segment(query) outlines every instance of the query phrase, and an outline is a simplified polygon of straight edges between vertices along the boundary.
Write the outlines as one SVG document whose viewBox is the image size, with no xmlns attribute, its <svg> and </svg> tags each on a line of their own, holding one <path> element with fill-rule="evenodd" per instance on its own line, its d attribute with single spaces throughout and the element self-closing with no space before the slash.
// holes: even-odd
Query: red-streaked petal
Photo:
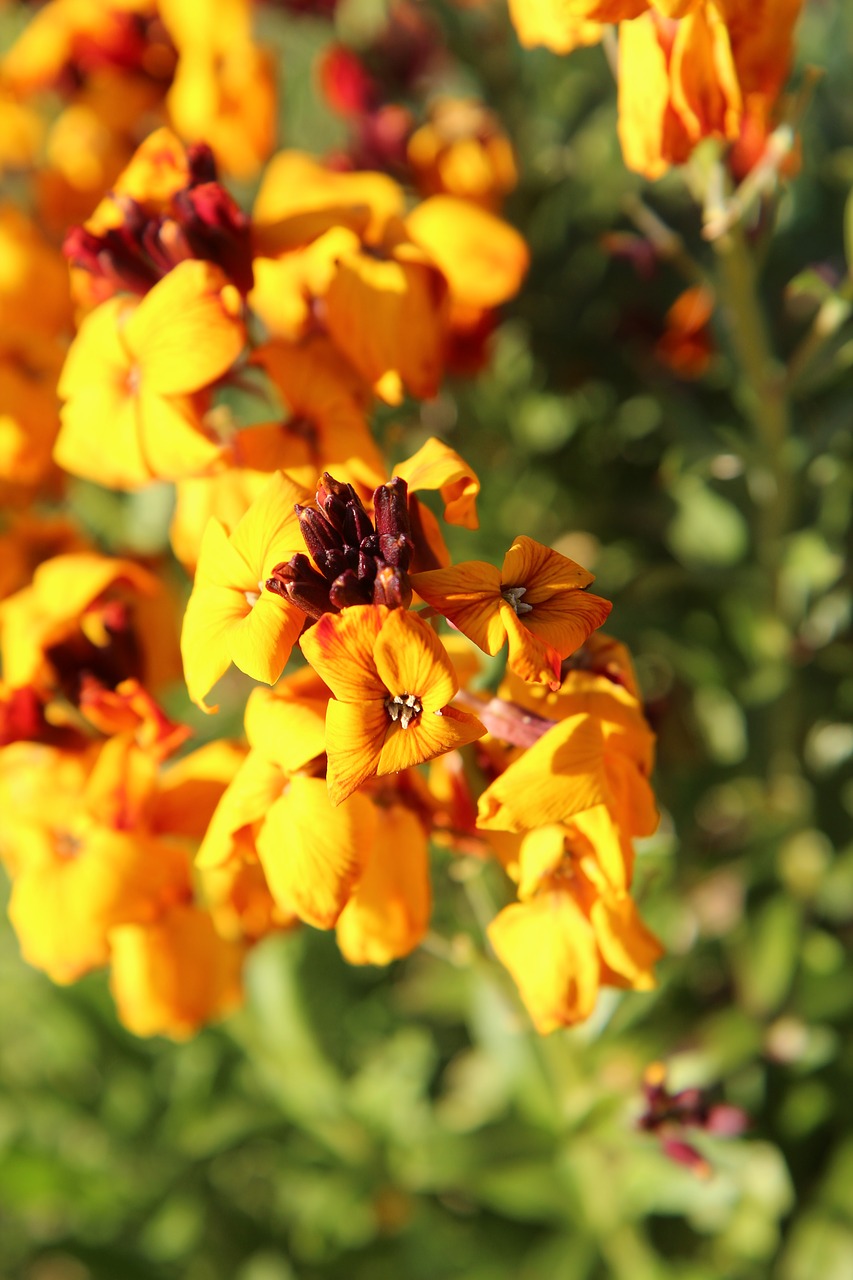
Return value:
<svg viewBox="0 0 853 1280">
<path fill-rule="evenodd" d="M 413 694 L 420 700 L 425 714 L 443 708 L 457 692 L 458 685 L 451 661 L 433 629 L 416 615 L 402 610 L 392 610 L 386 618 L 374 648 L 374 659 L 379 677 L 390 695 Z"/>
<path fill-rule="evenodd" d="M 487 653 L 494 655 L 500 650 L 506 638 L 506 630 L 500 617 L 501 591 L 500 572 L 487 562 L 473 561 L 442 569 L 413 574 L 411 580 L 415 591 L 434 609 L 442 614 L 456 627 Z"/>
<path fill-rule="evenodd" d="M 300 644 L 307 660 L 332 690 L 336 698 L 353 703 L 384 698 L 387 692 L 378 675 L 373 655 L 376 641 L 388 612 L 384 606 L 363 605 L 349 608 L 339 615 L 324 614 L 302 638 Z"/>
<path fill-rule="evenodd" d="M 326 747 L 328 759 L 327 779 L 329 798 L 333 805 L 339 804 L 376 773 L 386 733 L 391 722 L 382 701 L 345 702 L 330 700 L 326 716 Z"/>
</svg>

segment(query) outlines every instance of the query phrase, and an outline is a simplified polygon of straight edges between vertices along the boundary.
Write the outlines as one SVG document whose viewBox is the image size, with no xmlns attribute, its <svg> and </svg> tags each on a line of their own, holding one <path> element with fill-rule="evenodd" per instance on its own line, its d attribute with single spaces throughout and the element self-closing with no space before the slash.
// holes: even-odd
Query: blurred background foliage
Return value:
<svg viewBox="0 0 853 1280">
<path fill-rule="evenodd" d="M 448 385 L 436 402 L 384 415 L 378 426 L 392 457 L 403 457 L 429 433 L 443 434 L 476 468 L 484 484 L 479 533 L 456 532 L 455 554 L 496 559 L 521 530 L 584 562 L 615 605 L 609 629 L 632 647 L 658 741 L 662 829 L 640 852 L 637 897 L 668 951 L 653 995 L 606 993 L 590 1024 L 540 1040 L 531 1033 L 507 975 L 482 956 L 482 921 L 506 892 L 488 868 L 436 854 L 437 912 L 431 944 L 389 971 L 348 968 L 330 938 L 309 929 L 264 943 L 250 960 L 247 1009 L 186 1045 L 136 1040 L 119 1028 L 101 975 L 64 990 L 23 965 L 7 927 L 0 938 L 0 1272 L 27 1280 L 573 1280 L 848 1280 L 853 1273 L 853 665 L 849 564 L 853 326 L 846 322 L 853 234 L 843 235 L 853 172 L 853 8 L 814 0 L 800 20 L 798 65 L 823 68 L 802 123 L 802 170 L 745 230 L 775 353 L 789 364 L 790 439 L 770 458 L 738 344 L 738 312 L 682 172 L 649 187 L 624 169 L 616 140 L 614 84 L 601 48 L 564 57 L 519 49 L 503 9 L 429 2 L 453 58 L 431 90 L 475 93 L 497 112 L 517 146 L 522 180 L 506 209 L 534 253 L 528 283 L 496 332 L 492 365 L 475 379 Z M 665 1157 L 653 1137 L 637 1131 L 643 1068 L 664 1058 L 673 1087 L 700 1086 L 748 1111 L 752 1127 L 741 1139 L 698 1139 L 714 1170 L 705 1182 Z M 279 49 L 283 71 L 281 142 L 324 153 L 344 136 L 316 88 L 315 59 L 331 38 L 329 23 L 262 7 L 262 32 Z M 165 486 L 129 498 L 75 483 L 76 515 L 113 550 L 164 548 L 171 498 Z M 706 370 L 690 379 L 660 358 L 666 312 L 690 281 L 679 269 L 689 257 L 717 290 Z M 637 270 L 636 246 L 651 211 L 683 239 L 684 257 Z M 337 34 L 359 47 L 383 20 L 382 0 L 351 0 L 338 9 Z M 766 531 L 774 464 L 789 478 L 783 527 Z M 807 335 L 828 303 L 841 319 L 819 347 Z"/>
</svg>

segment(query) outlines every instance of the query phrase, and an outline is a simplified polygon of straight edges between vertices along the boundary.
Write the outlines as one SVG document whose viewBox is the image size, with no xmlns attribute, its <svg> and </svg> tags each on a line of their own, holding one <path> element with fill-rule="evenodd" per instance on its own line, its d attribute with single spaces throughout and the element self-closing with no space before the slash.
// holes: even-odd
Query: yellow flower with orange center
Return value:
<svg viewBox="0 0 853 1280">
<path fill-rule="evenodd" d="M 402 610 L 369 605 L 350 607 L 338 615 L 324 614 L 300 642 L 305 656 L 334 693 L 326 714 L 327 781 L 332 804 L 339 804 L 369 778 L 394 773 L 476 740 L 486 731 L 476 718 L 449 705 L 459 686 L 452 664 L 434 631 L 417 616 Z"/>
<path fill-rule="evenodd" d="M 561 661 L 577 649 L 606 618 L 612 607 L 609 601 L 582 591 L 594 580 L 592 575 L 571 560 L 525 536 L 519 536 L 507 552 L 500 570 L 486 562 L 471 561 L 447 568 L 412 575 L 412 584 L 421 597 L 491 656 L 497 654 L 505 642 L 509 642 L 508 666 L 525 680 L 559 687 Z"/>
</svg>

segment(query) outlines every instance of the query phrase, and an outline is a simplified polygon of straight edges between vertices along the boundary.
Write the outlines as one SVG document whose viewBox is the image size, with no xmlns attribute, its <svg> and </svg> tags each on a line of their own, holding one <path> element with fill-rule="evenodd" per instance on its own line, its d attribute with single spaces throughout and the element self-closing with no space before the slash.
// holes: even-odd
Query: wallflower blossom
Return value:
<svg viewBox="0 0 853 1280">
<path fill-rule="evenodd" d="M 330 799 L 337 806 L 369 778 L 394 773 L 481 737 L 485 730 L 476 718 L 449 705 L 458 687 L 452 665 L 435 633 L 416 616 L 401 610 L 372 605 L 351 607 L 338 615 L 324 614 L 300 642 L 306 657 L 334 694 L 326 713 L 327 776 Z"/>
<path fill-rule="evenodd" d="M 288 599 L 265 589 L 265 584 L 277 563 L 294 555 L 303 544 L 294 505 L 308 499 L 307 493 L 278 472 L 230 533 L 217 519 L 210 519 L 202 541 L 193 589 L 185 614 L 181 638 L 185 677 L 191 698 L 206 711 L 205 697 L 232 662 L 248 675 L 271 684 L 279 678 L 306 618 L 303 612 Z"/>
<path fill-rule="evenodd" d="M 242 1000 L 241 974 L 245 948 L 239 943 L 221 938 L 209 913 L 190 903 L 177 903 L 150 924 L 125 923 L 110 930 L 108 940 L 112 958 L 110 986 L 120 1020 L 138 1036 L 166 1035 L 181 1041 L 196 1033 L 201 1026 L 232 1011 Z"/>
<path fill-rule="evenodd" d="M 204 398 L 197 398 L 230 368 L 246 343 L 239 294 L 220 269 L 206 262 L 190 260 L 180 263 L 137 304 L 118 296 L 100 305 L 84 321 L 71 348 L 59 382 L 59 393 L 66 402 L 61 413 L 62 424 L 55 448 L 55 459 L 68 471 L 116 488 L 136 488 L 155 478 L 172 478 L 208 470 L 224 459 L 226 446 L 208 436 L 203 422 Z"/>
<path fill-rule="evenodd" d="M 413 585 L 420 596 L 488 654 L 494 655 L 509 641 L 509 667 L 524 679 L 559 687 L 561 661 L 579 647 L 606 618 L 611 610 L 610 602 L 581 590 L 592 582 L 594 577 L 571 560 L 525 536 L 518 537 L 507 553 L 501 569 L 480 561 L 467 562 L 448 568 L 413 575 Z"/>
<path fill-rule="evenodd" d="M 368 798 L 362 795 L 352 796 L 337 808 L 331 806 L 319 759 L 323 752 L 325 699 L 292 695 L 299 683 L 273 693 L 256 689 L 247 704 L 246 729 L 251 749 L 219 802 L 197 856 L 197 867 L 204 872 L 255 856 L 261 863 L 271 894 L 279 908 L 321 929 L 333 928 L 361 873 L 373 841 L 377 816 Z"/>
<path fill-rule="evenodd" d="M 663 952 L 658 942 L 642 922 L 629 895 L 614 893 L 590 859 L 568 859 L 557 871 L 545 877 L 535 894 L 502 910 L 488 926 L 488 937 L 502 963 L 509 969 L 537 1030 L 543 1034 L 585 1019 L 592 1013 L 601 984 L 647 991 L 654 987 L 653 965 Z"/>
</svg>

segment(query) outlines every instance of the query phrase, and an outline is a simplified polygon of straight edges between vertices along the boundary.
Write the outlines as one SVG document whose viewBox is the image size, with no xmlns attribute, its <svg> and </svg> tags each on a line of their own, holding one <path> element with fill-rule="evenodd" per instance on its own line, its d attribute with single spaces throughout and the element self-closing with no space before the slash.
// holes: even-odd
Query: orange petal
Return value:
<svg viewBox="0 0 853 1280">
<path fill-rule="evenodd" d="M 382 700 L 347 702 L 330 700 L 326 715 L 326 747 L 328 758 L 327 780 L 329 797 L 332 804 L 337 805 L 351 795 L 369 778 L 376 774 L 386 734 L 391 722 Z"/>
<path fill-rule="evenodd" d="M 634 901 L 626 894 L 600 897 L 590 908 L 590 919 L 601 955 L 609 971 L 604 980 L 611 982 L 615 976 L 619 985 L 625 985 L 637 990 L 648 991 L 656 986 L 652 966 L 665 952 L 657 938 L 649 931 L 639 916 Z"/>
<path fill-rule="evenodd" d="M 399 722 L 392 722 L 382 747 L 376 771 L 378 776 L 388 775 L 433 759 L 440 755 L 463 746 L 484 736 L 486 729 L 476 717 L 446 705 L 443 710 L 425 711 L 404 729 Z"/>
<path fill-rule="evenodd" d="M 594 576 L 571 559 L 522 534 L 516 538 L 504 557 L 500 578 L 502 588 L 521 586 L 526 588 L 524 599 L 525 604 L 536 604 L 549 597 L 555 592 L 585 587 L 592 583 Z"/>
<path fill-rule="evenodd" d="M 499 652 L 506 638 L 506 629 L 501 614 L 501 587 L 499 570 L 486 562 L 470 561 L 443 569 L 413 574 L 411 580 L 415 591 L 434 609 L 445 616 L 453 625 L 487 653 L 494 655 Z"/>
<path fill-rule="evenodd" d="M 526 902 L 508 906 L 492 921 L 487 930 L 489 939 L 499 959 L 511 973 L 537 1030 L 543 1034 L 588 1018 L 594 1007 L 599 989 L 600 967 L 595 937 L 591 925 L 569 891 L 552 889 Z"/>
<path fill-rule="evenodd" d="M 508 300 L 518 291 L 529 266 L 529 252 L 522 236 L 506 222 L 469 201 L 449 195 L 435 195 L 421 202 L 406 218 L 406 228 L 413 239 L 427 251 L 447 278 L 454 301 L 472 307 L 494 307 Z"/>
<path fill-rule="evenodd" d="M 479 523 L 476 512 L 476 500 L 480 490 L 480 482 L 466 462 L 456 453 L 435 437 L 431 437 L 412 457 L 396 465 L 393 472 L 406 480 L 410 494 L 419 490 L 440 490 L 445 505 L 444 516 L 446 522 L 477 530 Z"/>
<path fill-rule="evenodd" d="M 435 631 L 415 614 L 398 609 L 388 612 L 376 642 L 373 655 L 378 675 L 386 690 L 393 696 L 407 694 L 414 695 L 420 700 L 425 715 L 445 707 L 457 691 L 458 685 L 452 664 Z"/>
<path fill-rule="evenodd" d="M 389 611 L 383 606 L 364 605 L 349 608 L 339 615 L 324 614 L 300 640 L 300 646 L 308 661 L 332 690 L 336 698 L 353 703 L 386 698 L 387 691 L 378 674 L 373 654 L 377 638 Z"/>
</svg>

